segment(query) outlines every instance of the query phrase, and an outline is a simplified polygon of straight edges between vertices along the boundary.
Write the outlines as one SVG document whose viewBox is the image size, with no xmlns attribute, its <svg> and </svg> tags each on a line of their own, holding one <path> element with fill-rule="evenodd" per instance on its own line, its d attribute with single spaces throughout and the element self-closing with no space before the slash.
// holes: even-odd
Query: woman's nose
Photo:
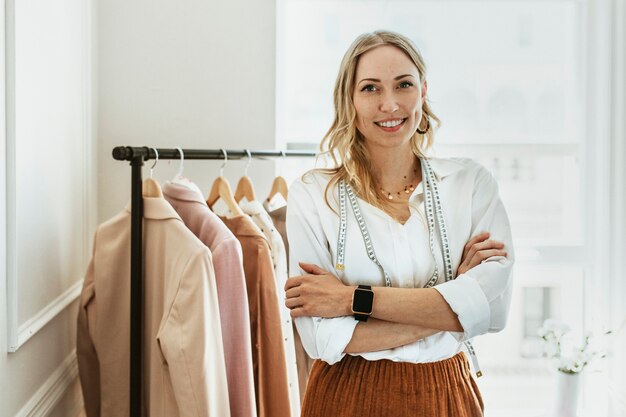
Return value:
<svg viewBox="0 0 626 417">
<path fill-rule="evenodd" d="M 390 93 L 389 93 L 382 95 L 382 100 L 380 104 L 380 110 L 381 112 L 392 113 L 398 110 L 399 108 L 395 95 Z"/>
</svg>

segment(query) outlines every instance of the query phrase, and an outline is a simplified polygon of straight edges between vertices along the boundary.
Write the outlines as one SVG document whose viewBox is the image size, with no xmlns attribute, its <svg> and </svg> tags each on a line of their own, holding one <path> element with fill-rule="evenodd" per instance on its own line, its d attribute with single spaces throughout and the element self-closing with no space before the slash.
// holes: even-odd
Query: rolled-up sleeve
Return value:
<svg viewBox="0 0 626 417">
<path fill-rule="evenodd" d="M 326 204 L 321 195 L 313 197 L 310 192 L 316 192 L 317 184 L 304 184 L 301 180 L 297 180 L 289 187 L 289 200 L 286 217 L 286 230 L 290 249 L 289 254 L 289 278 L 304 274 L 297 262 L 303 262 L 315 264 L 328 271 L 334 272 L 332 258 L 324 232 L 321 219 L 315 199 L 321 199 L 322 204 Z M 307 354 L 314 359 L 320 359 L 330 364 L 340 361 L 345 355 L 344 351 L 351 339 L 358 322 L 350 316 L 333 318 L 309 317 L 295 317 L 295 324 Z"/>
<path fill-rule="evenodd" d="M 510 307 L 512 288 L 512 268 L 515 258 L 509 219 L 499 195 L 497 182 L 488 170 L 479 165 L 472 200 L 472 222 L 471 237 L 486 231 L 490 232 L 490 239 L 503 242 L 508 256 L 493 256 L 451 281 L 435 286 L 456 314 L 464 330 L 463 332 L 449 332 L 460 342 L 488 332 L 499 332 L 505 327 Z"/>
</svg>

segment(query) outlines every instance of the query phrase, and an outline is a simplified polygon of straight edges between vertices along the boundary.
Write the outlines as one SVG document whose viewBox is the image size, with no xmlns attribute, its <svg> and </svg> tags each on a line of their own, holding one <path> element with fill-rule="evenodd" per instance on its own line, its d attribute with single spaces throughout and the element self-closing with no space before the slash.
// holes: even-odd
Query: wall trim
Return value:
<svg viewBox="0 0 626 417">
<path fill-rule="evenodd" d="M 4 194 L 6 209 L 4 219 L 6 231 L 6 264 L 7 352 L 14 353 L 28 340 L 78 297 L 82 278 L 74 284 L 32 317 L 23 323 L 19 323 L 18 306 L 20 292 L 19 281 L 31 278 L 20 276 L 18 261 L 18 234 L 17 225 L 18 213 L 17 200 L 18 192 L 16 187 L 17 175 L 17 162 L 15 106 L 16 101 L 15 82 L 16 47 L 15 32 L 16 0 L 6 0 L 5 9 L 5 87 L 6 137 L 6 178 Z M 85 269 L 91 256 L 90 251 L 97 207 L 95 185 L 95 171 L 93 167 L 94 113 L 93 102 L 94 98 L 92 89 L 94 80 L 92 48 L 93 30 L 93 6 L 90 0 L 83 5 L 82 28 L 83 40 L 82 45 L 83 77 L 81 81 L 83 88 L 82 116 L 85 121 L 82 133 L 83 139 L 83 165 L 80 173 L 82 180 L 82 217 L 81 222 L 83 243 L 80 250 L 76 250 L 76 256 L 81 258 Z"/>
<path fill-rule="evenodd" d="M 72 286 L 23 324 L 19 326 L 17 336 L 17 345 L 9 345 L 9 352 L 15 352 L 35 334 L 53 319 L 80 296 L 83 280 L 81 279 Z"/>
<path fill-rule="evenodd" d="M 46 417 L 52 410 L 67 391 L 71 384 L 75 381 L 78 376 L 78 367 L 76 355 L 76 351 L 74 349 L 64 360 L 30 399 L 26 404 L 14 417 Z"/>
<path fill-rule="evenodd" d="M 16 165 L 15 134 L 15 10 L 15 0 L 7 0 L 5 4 L 5 116 L 6 175 L 5 177 L 6 215 L 5 219 L 6 223 L 6 290 L 7 312 L 7 338 L 8 350 L 12 352 L 11 347 L 17 345 L 17 336 L 18 318 L 16 266 L 17 256 L 15 246 L 16 227 L 14 219 L 16 218 L 16 201 L 15 178 Z"/>
</svg>

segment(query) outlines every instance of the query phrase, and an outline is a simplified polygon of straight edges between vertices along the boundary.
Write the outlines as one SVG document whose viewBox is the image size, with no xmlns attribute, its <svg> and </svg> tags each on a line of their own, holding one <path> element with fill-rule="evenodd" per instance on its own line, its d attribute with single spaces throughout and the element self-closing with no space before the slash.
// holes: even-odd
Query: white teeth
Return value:
<svg viewBox="0 0 626 417">
<path fill-rule="evenodd" d="M 399 125 L 400 124 L 404 121 L 404 119 L 400 119 L 400 120 L 389 121 L 385 122 L 376 122 L 376 124 L 383 127 L 392 128 Z"/>
</svg>

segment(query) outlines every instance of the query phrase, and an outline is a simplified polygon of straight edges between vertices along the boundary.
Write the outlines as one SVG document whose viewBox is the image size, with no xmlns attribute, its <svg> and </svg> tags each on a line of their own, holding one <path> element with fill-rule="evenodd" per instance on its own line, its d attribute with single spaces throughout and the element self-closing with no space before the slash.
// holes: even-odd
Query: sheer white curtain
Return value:
<svg viewBox="0 0 626 417">
<path fill-rule="evenodd" d="M 614 342 L 613 356 L 605 363 L 606 379 L 594 374 L 587 382 L 586 403 L 593 403 L 597 397 L 606 397 L 607 403 L 606 416 L 626 416 L 626 321 L 626 286 L 624 278 L 626 274 L 626 184 L 626 68 L 626 4 L 619 0 L 600 0 L 588 3 L 586 26 L 589 61 L 587 83 L 589 93 L 589 124 L 585 134 L 590 138 L 587 148 L 589 156 L 589 176 L 586 183 L 588 215 L 587 233 L 590 237 L 589 253 L 594 262 L 590 265 L 590 274 L 594 278 L 587 283 L 587 327 L 597 330 L 601 322 L 608 323 L 611 329 L 622 327 Z"/>
</svg>

